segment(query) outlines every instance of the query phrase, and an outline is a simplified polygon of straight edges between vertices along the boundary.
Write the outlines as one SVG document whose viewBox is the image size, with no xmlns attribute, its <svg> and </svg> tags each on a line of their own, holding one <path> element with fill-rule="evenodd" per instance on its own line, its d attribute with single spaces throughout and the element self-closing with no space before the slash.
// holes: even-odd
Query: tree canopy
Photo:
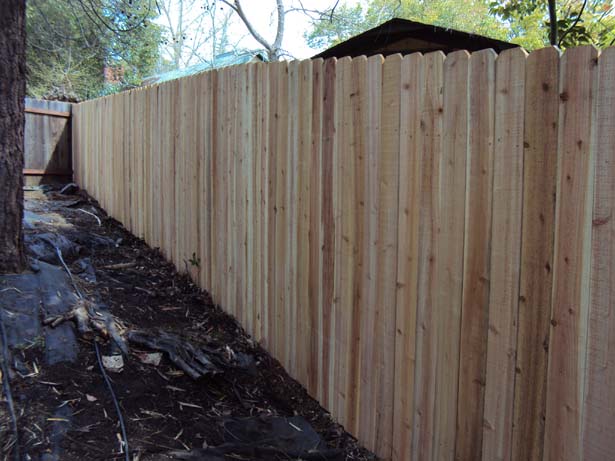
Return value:
<svg viewBox="0 0 615 461">
<path fill-rule="evenodd" d="M 158 14 L 153 0 L 28 0 L 26 13 L 27 45 L 28 96 L 41 97 L 55 95 L 83 99 L 100 95 L 122 87 L 139 84 L 143 77 L 153 72 L 158 61 L 161 38 L 161 27 L 151 22 Z M 105 83 L 104 68 L 116 70 L 117 82 L 113 84 Z"/>
<path fill-rule="evenodd" d="M 313 20 L 312 27 L 305 35 L 309 45 L 315 49 L 332 46 L 395 17 L 464 31 L 519 44 L 530 50 L 550 45 L 549 34 L 550 27 L 547 0 L 509 0 L 505 2 L 482 0 L 371 0 L 367 4 L 339 5 L 332 15 L 324 14 Z M 560 39 L 558 44 L 562 48 L 584 44 L 593 44 L 600 47 L 612 45 L 615 38 L 615 17 L 611 0 L 565 0 L 555 2 L 557 14 L 557 28 Z"/>
<path fill-rule="evenodd" d="M 611 0 L 563 0 L 554 2 L 557 19 L 556 23 L 557 39 L 556 44 L 561 48 L 590 44 L 600 47 L 612 46 L 615 42 L 615 14 Z M 537 0 L 509 0 L 505 2 L 492 2 L 490 6 L 491 12 L 503 20 L 509 27 L 509 41 L 519 44 L 530 50 L 546 46 L 550 43 L 549 37 L 550 21 L 548 10 L 548 2 Z"/>
</svg>

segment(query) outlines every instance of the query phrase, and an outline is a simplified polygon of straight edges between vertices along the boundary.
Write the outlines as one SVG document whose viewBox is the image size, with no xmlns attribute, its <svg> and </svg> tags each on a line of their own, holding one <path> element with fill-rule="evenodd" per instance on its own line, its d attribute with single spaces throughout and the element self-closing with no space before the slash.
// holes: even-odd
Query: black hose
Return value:
<svg viewBox="0 0 615 461">
<path fill-rule="evenodd" d="M 111 383 L 105 370 L 102 361 L 98 345 L 95 339 L 94 342 L 94 346 L 100 370 L 103 376 L 115 406 L 119 421 L 122 433 L 124 445 L 125 457 L 126 461 L 130 461 L 129 452 L 128 441 L 126 429 L 123 417 L 121 411 L 119 403 L 117 399 Z"/>
<path fill-rule="evenodd" d="M 104 368 L 99 349 L 98 344 L 95 340 L 93 341 L 99 367 L 111 396 L 115 406 L 119 421 L 123 438 L 125 457 L 125 461 L 130 461 L 129 449 L 126 428 L 120 406 L 114 391 L 110 380 Z M 60 249 L 56 245 L 55 247 L 57 254 L 61 262 L 69 276 L 75 290 L 79 298 L 83 299 L 83 296 L 80 292 L 74 280 L 71 272 L 64 260 Z"/>
</svg>

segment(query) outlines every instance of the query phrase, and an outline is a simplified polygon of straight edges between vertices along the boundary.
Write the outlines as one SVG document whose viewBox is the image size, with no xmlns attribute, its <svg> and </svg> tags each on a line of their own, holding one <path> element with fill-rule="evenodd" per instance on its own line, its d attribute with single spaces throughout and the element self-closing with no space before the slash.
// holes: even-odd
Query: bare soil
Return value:
<svg viewBox="0 0 615 461">
<path fill-rule="evenodd" d="M 340 459 L 365 460 L 376 459 L 339 425 L 333 422 L 329 414 L 264 350 L 250 338 L 236 321 L 213 304 L 209 295 L 202 291 L 164 259 L 159 251 L 151 248 L 123 228 L 121 224 L 109 217 L 88 195 L 66 196 L 51 192 L 46 199 L 30 197 L 36 207 L 51 207 L 73 227 L 57 230 L 73 241 L 83 242 L 79 254 L 68 257 L 67 263 L 78 278 L 82 267 L 79 262 L 84 256 L 90 258 L 96 277 L 96 283 L 88 283 L 79 277 L 79 285 L 87 296 L 107 305 L 112 314 L 131 325 L 145 329 L 159 328 L 194 339 L 204 339 L 228 346 L 233 352 L 243 352 L 255 357 L 256 374 L 234 369 L 195 381 L 180 371 L 164 356 L 159 366 L 145 365 L 138 357 L 139 351 L 133 347 L 121 373 L 109 373 L 125 420 L 132 459 L 165 459 L 168 451 L 221 445 L 224 441 L 223 421 L 225 417 L 244 417 L 258 415 L 303 416 L 322 437 L 330 448 L 340 448 Z M 92 342 L 81 339 L 77 361 L 44 365 L 43 345 L 34 343 L 13 352 L 25 368 L 11 380 L 15 402 L 20 411 L 21 451 L 32 459 L 91 460 L 122 459 L 118 420 L 111 397 L 100 372 Z M 91 216 L 77 209 L 88 210 L 100 217 L 102 226 Z M 128 263 L 129 267 L 115 269 L 108 266 Z M 237 456 L 227 459 L 251 459 Z M 92 240 L 106 243 L 93 245 Z M 38 225 L 34 232 L 46 227 Z M 107 343 L 102 350 L 110 351 Z"/>
</svg>

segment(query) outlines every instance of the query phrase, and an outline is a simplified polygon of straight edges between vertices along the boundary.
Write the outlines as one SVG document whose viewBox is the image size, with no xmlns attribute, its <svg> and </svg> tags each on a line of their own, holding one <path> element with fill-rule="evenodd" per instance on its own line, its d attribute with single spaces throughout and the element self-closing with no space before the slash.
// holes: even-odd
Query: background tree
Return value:
<svg viewBox="0 0 615 461">
<path fill-rule="evenodd" d="M 360 4 L 352 6 L 340 5 L 333 14 L 327 11 L 312 21 L 313 28 L 304 35 L 309 45 L 316 49 L 332 46 L 364 31 L 374 27 L 390 19 L 397 17 L 483 35 L 494 38 L 501 39 L 507 39 L 507 30 L 502 21 L 490 13 L 489 4 L 486 0 L 432 0 L 428 2 L 419 0 L 370 0 L 365 7 Z"/>
<path fill-rule="evenodd" d="M 599 47 L 606 47 L 615 44 L 615 14 L 611 0 L 568 0 L 558 1 L 550 0 L 546 2 L 538 0 L 510 0 L 506 2 L 492 2 L 491 7 L 491 12 L 509 23 L 510 31 L 509 39 L 529 49 L 533 49 L 553 44 L 563 48 L 587 44 L 592 44 Z"/>
<path fill-rule="evenodd" d="M 22 221 L 23 217 L 23 175 L 24 124 L 25 66 L 25 0 L 3 0 L 0 4 L 0 169 L 0 273 L 18 272 L 23 269 L 25 262 L 23 247 Z"/>
<path fill-rule="evenodd" d="M 51 94 L 70 95 L 85 99 L 126 86 L 139 84 L 143 77 L 154 72 L 158 61 L 161 38 L 161 27 L 151 22 L 158 14 L 153 0 L 27 0 L 27 36 L 28 96 L 43 97 Z M 105 67 L 120 69 L 121 80 L 119 85 L 109 87 L 105 83 L 103 71 Z"/>
<path fill-rule="evenodd" d="M 255 27 L 247 15 L 240 0 L 219 0 L 221 4 L 228 6 L 241 20 L 253 38 L 264 47 L 267 52 L 269 61 L 277 61 L 282 55 L 282 44 L 285 27 L 285 19 L 287 12 L 284 5 L 283 0 L 276 0 L 276 5 L 275 9 L 276 21 L 275 35 L 273 40 L 265 38 Z M 215 1 L 212 2 L 215 6 Z"/>
<path fill-rule="evenodd" d="M 326 13 L 312 20 L 312 28 L 305 35 L 309 45 L 316 49 L 331 46 L 395 17 L 403 18 L 478 34 L 519 44 L 530 50 L 546 46 L 552 41 L 562 48 L 584 44 L 593 44 L 600 47 L 609 46 L 615 42 L 615 17 L 611 0 L 566 0 L 562 1 L 548 0 L 510 0 L 506 1 L 468 0 L 433 0 L 428 2 L 420 0 L 371 0 L 366 5 L 340 6 L 332 17 Z M 556 18 L 552 27 L 551 15 Z M 550 15 L 550 6 L 554 8 Z"/>
<path fill-rule="evenodd" d="M 228 30 L 233 15 L 231 11 L 220 10 L 215 1 L 191 0 L 158 0 L 157 5 L 160 12 L 161 21 L 164 25 L 164 35 L 162 53 L 166 69 L 175 69 L 192 65 L 201 62 L 211 62 L 217 55 L 227 51 L 230 47 Z"/>
</svg>

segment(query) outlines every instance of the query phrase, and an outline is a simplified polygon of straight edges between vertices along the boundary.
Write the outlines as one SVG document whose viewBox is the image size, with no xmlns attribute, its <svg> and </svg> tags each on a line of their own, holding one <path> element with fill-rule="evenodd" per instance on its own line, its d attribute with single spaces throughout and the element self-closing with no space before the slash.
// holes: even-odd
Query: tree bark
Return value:
<svg viewBox="0 0 615 461">
<path fill-rule="evenodd" d="M 25 65 L 25 0 L 0 0 L 0 7 L 0 273 L 17 272 L 23 270 L 25 263 L 22 226 L 23 212 L 23 175 L 24 131 Z"/>
</svg>

